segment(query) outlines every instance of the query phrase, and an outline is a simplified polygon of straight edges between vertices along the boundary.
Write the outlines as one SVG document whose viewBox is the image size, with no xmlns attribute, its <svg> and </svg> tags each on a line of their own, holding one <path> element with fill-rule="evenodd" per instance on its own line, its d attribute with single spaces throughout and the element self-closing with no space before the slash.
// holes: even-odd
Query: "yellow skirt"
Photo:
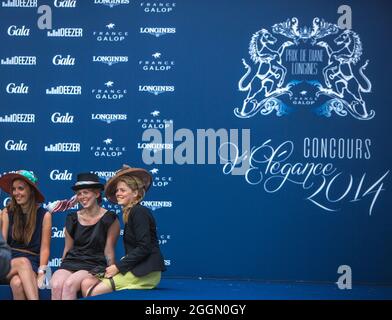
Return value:
<svg viewBox="0 0 392 320">
<path fill-rule="evenodd" d="M 161 271 L 152 272 L 144 276 L 140 277 L 137 277 L 130 271 L 124 274 L 118 273 L 112 278 L 114 282 L 116 291 L 120 290 L 131 289 L 152 289 L 156 287 L 159 283 L 161 279 Z M 110 280 L 106 278 L 99 278 L 104 283 L 110 288 L 112 287 Z"/>
</svg>

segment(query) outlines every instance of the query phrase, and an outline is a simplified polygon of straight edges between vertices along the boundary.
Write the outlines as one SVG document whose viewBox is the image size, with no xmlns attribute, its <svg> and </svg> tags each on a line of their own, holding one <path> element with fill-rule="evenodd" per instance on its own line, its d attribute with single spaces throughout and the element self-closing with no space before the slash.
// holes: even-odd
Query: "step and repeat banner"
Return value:
<svg viewBox="0 0 392 320">
<path fill-rule="evenodd" d="M 146 168 L 153 175 L 153 185 L 143 202 L 152 212 L 157 222 L 159 239 L 167 268 L 166 276 L 204 277 L 336 282 L 343 268 L 350 270 L 354 282 L 392 283 L 391 155 L 390 122 L 392 111 L 390 78 L 391 36 L 390 6 L 387 1 L 288 1 L 183 0 L 173 1 L 107 0 L 2 0 L 0 6 L 0 174 L 20 169 L 32 170 L 38 175 L 40 188 L 49 202 L 70 198 L 77 173 L 91 171 L 107 181 L 122 164 Z M 60 265 L 64 242 L 64 223 L 67 212 L 54 213 L 50 265 L 55 269 Z M 104 199 L 103 206 L 120 214 L 122 209 Z M 2 208 L 9 202 L 8 194 L 0 193 Z M 121 237 L 116 251 L 120 257 L 123 253 Z"/>
</svg>

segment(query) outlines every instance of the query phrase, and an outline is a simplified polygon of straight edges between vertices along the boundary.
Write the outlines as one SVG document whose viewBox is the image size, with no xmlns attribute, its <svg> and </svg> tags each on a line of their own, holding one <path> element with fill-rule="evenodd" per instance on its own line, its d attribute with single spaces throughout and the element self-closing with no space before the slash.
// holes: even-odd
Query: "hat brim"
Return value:
<svg viewBox="0 0 392 320">
<path fill-rule="evenodd" d="M 119 172 L 114 176 L 107 181 L 105 188 L 105 197 L 114 203 L 118 203 L 115 195 L 116 191 L 116 187 L 119 180 L 121 178 L 125 176 L 134 176 L 142 180 L 144 184 L 145 191 L 146 193 L 149 189 L 152 181 L 152 177 L 148 171 L 144 169 L 140 168 L 128 168 L 130 169 L 126 169 Z"/>
<path fill-rule="evenodd" d="M 22 175 L 15 173 L 10 173 L 3 175 L 0 179 L 0 188 L 5 192 L 11 195 L 12 197 L 12 185 L 14 180 L 22 180 L 35 190 L 37 203 L 43 203 L 45 200 L 45 198 L 36 185 L 28 179 Z"/>
<path fill-rule="evenodd" d="M 100 189 L 101 191 L 104 190 L 104 185 L 100 183 L 96 183 L 96 184 L 76 185 L 71 187 L 71 188 L 73 191 L 77 191 L 83 189 Z"/>
</svg>

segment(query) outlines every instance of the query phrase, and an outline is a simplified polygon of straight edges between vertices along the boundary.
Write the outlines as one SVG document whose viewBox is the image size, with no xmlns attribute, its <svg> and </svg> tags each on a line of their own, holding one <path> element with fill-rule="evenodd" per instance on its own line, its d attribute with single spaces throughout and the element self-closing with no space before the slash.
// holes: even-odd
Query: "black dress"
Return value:
<svg viewBox="0 0 392 320">
<path fill-rule="evenodd" d="M 14 216 L 13 212 L 9 211 L 9 221 L 8 236 L 7 241 L 11 249 L 18 249 L 27 250 L 35 254 L 34 255 L 16 250 L 12 250 L 12 259 L 22 257 L 28 258 L 32 266 L 32 269 L 37 273 L 39 268 L 40 260 L 40 254 L 42 233 L 42 229 L 44 217 L 47 211 L 41 207 L 37 209 L 36 224 L 34 232 L 30 241 L 27 245 L 21 242 L 16 241 L 12 236 L 12 232 L 14 223 Z M 26 216 L 24 213 L 22 216 L 24 226 L 26 223 Z"/>
<path fill-rule="evenodd" d="M 73 212 L 67 215 L 65 227 L 68 233 L 74 240 L 73 246 L 67 253 L 63 260 L 59 269 L 65 269 L 73 272 L 81 270 L 89 271 L 97 266 L 107 266 L 107 263 L 104 254 L 108 230 L 113 223 L 117 218 L 117 215 L 111 211 L 106 211 L 99 221 L 96 224 L 87 226 L 81 225 L 78 220 L 77 212 Z"/>
</svg>

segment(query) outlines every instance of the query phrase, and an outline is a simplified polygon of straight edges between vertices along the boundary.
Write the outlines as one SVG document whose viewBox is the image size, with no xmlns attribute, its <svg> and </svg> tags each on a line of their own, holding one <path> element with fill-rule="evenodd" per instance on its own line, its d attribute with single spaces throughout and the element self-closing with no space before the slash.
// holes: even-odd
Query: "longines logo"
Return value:
<svg viewBox="0 0 392 320">
<path fill-rule="evenodd" d="M 1 59 L 1 64 L 4 65 L 35 65 L 37 64 L 37 60 L 36 56 L 15 56 L 11 57 L 8 57 L 4 59 Z"/>
<path fill-rule="evenodd" d="M 116 172 L 114 171 L 91 171 L 91 173 L 93 173 L 97 175 L 101 178 L 107 181 L 112 177 L 114 176 Z"/>
<path fill-rule="evenodd" d="M 96 146 L 92 146 L 90 147 L 90 151 L 92 152 L 95 157 L 103 157 L 112 158 L 119 157 L 123 156 L 126 149 L 124 146 L 119 146 L 115 144 L 113 144 L 113 139 L 109 138 L 108 138 L 102 141 L 104 145 Z"/>
<path fill-rule="evenodd" d="M 38 5 L 37 0 L 9 0 L 7 1 L 3 1 L 2 3 L 2 7 L 37 7 Z"/>
<path fill-rule="evenodd" d="M 99 120 L 105 122 L 109 124 L 113 122 L 121 120 L 122 121 L 127 120 L 127 114 L 92 114 L 91 117 L 92 120 Z"/>
<path fill-rule="evenodd" d="M 59 169 L 55 169 L 50 172 L 49 176 L 52 181 L 71 181 L 72 179 L 72 173 L 67 170 L 63 171 L 57 170 Z"/>
<path fill-rule="evenodd" d="M 60 85 L 61 86 L 53 87 L 46 89 L 46 94 L 49 95 L 81 95 L 82 93 L 82 87 L 80 86 Z"/>
<path fill-rule="evenodd" d="M 138 143 L 136 148 L 144 150 L 145 149 L 153 151 L 155 153 L 159 151 L 166 150 L 172 150 L 173 148 L 173 144 L 171 143 L 146 143 L 142 142 L 144 143 Z"/>
<path fill-rule="evenodd" d="M 175 34 L 176 32 L 176 28 L 172 27 L 140 27 L 140 33 L 143 34 L 148 34 L 158 37 L 168 34 Z"/>
<path fill-rule="evenodd" d="M 139 65 L 142 69 L 144 71 L 167 71 L 172 70 L 173 67 L 174 69 L 175 62 L 173 61 L 165 60 L 161 59 L 162 54 L 159 52 L 155 52 L 150 56 L 154 59 L 146 60 L 139 60 Z"/>
<path fill-rule="evenodd" d="M 69 114 L 68 112 L 64 115 L 59 112 L 56 112 L 52 114 L 51 118 L 51 122 L 54 123 L 59 124 L 57 123 L 64 124 L 70 124 L 74 122 L 74 116 Z"/>
<path fill-rule="evenodd" d="M 173 86 L 167 85 L 169 86 L 163 85 L 161 86 L 157 85 L 139 85 L 139 92 L 147 92 L 152 94 L 157 95 L 167 92 L 173 92 L 175 91 L 175 87 Z"/>
<path fill-rule="evenodd" d="M 60 28 L 47 31 L 47 36 L 50 37 L 65 37 L 70 38 L 79 37 L 83 37 L 83 28 L 74 28 L 70 27 L 68 28 Z"/>
<path fill-rule="evenodd" d="M 7 123 L 35 123 L 35 114 L 11 114 L 9 115 L 5 115 L 4 117 L 0 116 L 0 123 L 6 122 Z"/>
<path fill-rule="evenodd" d="M 151 111 L 152 118 L 143 118 L 145 119 L 139 118 L 137 121 L 139 125 L 140 125 L 142 129 L 164 129 L 173 126 L 173 120 L 171 119 L 159 119 L 160 111 L 156 110 L 152 112 Z"/>
<path fill-rule="evenodd" d="M 23 83 L 22 83 L 18 85 L 14 83 L 9 83 L 6 87 L 6 92 L 9 94 L 28 94 L 29 92 L 29 87 Z"/>
<path fill-rule="evenodd" d="M 5 150 L 10 151 L 27 151 L 28 145 L 22 140 L 17 141 L 11 140 L 9 140 L 5 142 Z"/>
<path fill-rule="evenodd" d="M 169 177 L 159 175 L 159 169 L 155 168 L 149 170 L 152 175 L 153 179 L 151 180 L 153 181 L 152 183 L 153 187 L 164 187 L 168 186 L 172 181 L 173 183 L 173 179 L 170 175 Z"/>
<path fill-rule="evenodd" d="M 128 56 L 93 56 L 93 62 L 99 62 L 109 65 L 107 66 L 111 66 L 118 63 L 127 63 L 128 61 Z"/>
<path fill-rule="evenodd" d="M 11 36 L 28 37 L 30 34 L 30 30 L 28 27 L 27 29 L 25 25 L 21 26 L 23 27 L 17 27 L 16 25 L 12 25 L 7 29 L 7 33 L 10 37 Z"/>
<path fill-rule="evenodd" d="M 131 2 L 128 0 L 94 0 L 94 4 L 99 4 L 103 5 L 108 6 L 111 8 L 112 8 L 119 5 L 123 5 L 123 4 L 127 5 Z"/>
<path fill-rule="evenodd" d="M 60 143 L 52 144 L 48 145 L 50 146 L 45 146 L 44 149 L 45 152 L 80 152 L 80 143 L 76 143 L 66 142 L 65 143 L 61 142 Z"/>
<path fill-rule="evenodd" d="M 116 28 L 116 24 L 112 23 L 110 23 L 105 26 L 107 30 L 103 31 L 95 31 L 93 32 L 93 36 L 95 37 L 98 42 L 121 42 L 125 40 L 128 36 L 128 32 L 126 31 L 118 31 L 114 28 Z"/>
<path fill-rule="evenodd" d="M 167 3 L 161 2 L 142 2 L 140 5 L 144 12 L 148 13 L 152 13 L 163 14 L 172 12 L 175 7 L 176 7 L 176 3 L 172 3 L 166 2 Z"/>
<path fill-rule="evenodd" d="M 144 200 L 140 203 L 144 206 L 145 206 L 153 211 L 163 208 L 170 208 L 173 206 L 172 201 L 148 201 Z"/>
<path fill-rule="evenodd" d="M 77 0 L 54 0 L 54 6 L 57 8 L 75 8 L 77 5 Z"/>
<path fill-rule="evenodd" d="M 69 55 L 68 55 L 65 57 L 64 57 L 61 55 L 55 55 L 52 60 L 53 65 L 59 66 L 71 66 L 75 65 L 75 58 L 74 58 Z"/>
<path fill-rule="evenodd" d="M 127 90 L 125 89 L 115 89 L 114 86 L 114 82 L 112 81 L 107 81 L 107 82 L 103 84 L 105 85 L 106 89 L 92 89 L 92 93 L 95 97 L 95 99 L 100 100 L 119 100 L 123 98 L 127 94 Z"/>
</svg>

